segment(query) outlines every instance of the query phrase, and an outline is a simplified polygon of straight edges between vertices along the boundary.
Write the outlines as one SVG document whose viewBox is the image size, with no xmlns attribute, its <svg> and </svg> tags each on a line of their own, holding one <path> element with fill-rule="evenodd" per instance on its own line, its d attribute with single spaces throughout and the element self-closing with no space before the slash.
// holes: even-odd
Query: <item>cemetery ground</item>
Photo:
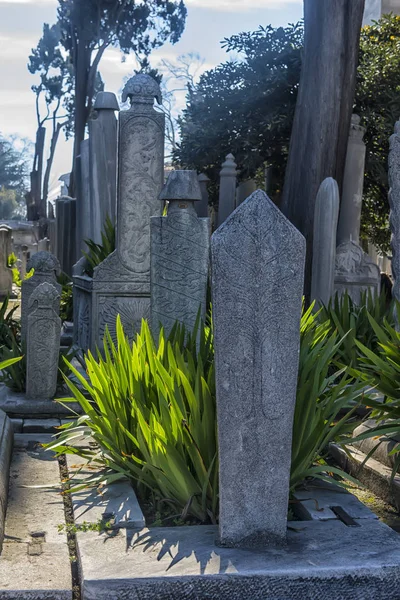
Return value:
<svg viewBox="0 0 400 600">
<path fill-rule="evenodd" d="M 121 98 L 131 106 L 119 112 L 117 137 L 116 98 L 104 91 L 95 99 L 98 112 L 80 149 L 76 200 L 65 196 L 57 200 L 56 256 L 43 248 L 22 265 L 20 319 L 6 299 L 0 311 L 0 600 L 47 598 L 196 600 L 210 598 L 387 600 L 400 598 L 400 536 L 350 491 L 363 486 L 399 511 L 400 354 L 399 303 L 380 290 L 380 269 L 358 244 L 360 205 L 350 207 L 346 232 L 339 226 L 339 186 L 331 177 L 323 181 L 316 196 L 312 304 L 303 297 L 307 240 L 260 188 L 238 201 L 234 158 L 229 153 L 221 168 L 218 226 L 212 234 L 207 208 L 207 181 L 192 170 L 175 169 L 164 184 L 164 115 L 154 109 L 154 99 L 161 100 L 157 81 L 142 73 L 127 81 Z M 391 139 L 393 243 L 398 244 L 400 193 L 397 168 L 400 139 L 397 133 Z M 12 241 L 10 228 L 0 229 L 4 283 L 10 289 L 13 275 L 6 259 Z M 350 127 L 351 159 L 363 149 L 363 130 L 354 116 Z M 345 201 L 354 205 L 360 177 Z"/>
</svg>

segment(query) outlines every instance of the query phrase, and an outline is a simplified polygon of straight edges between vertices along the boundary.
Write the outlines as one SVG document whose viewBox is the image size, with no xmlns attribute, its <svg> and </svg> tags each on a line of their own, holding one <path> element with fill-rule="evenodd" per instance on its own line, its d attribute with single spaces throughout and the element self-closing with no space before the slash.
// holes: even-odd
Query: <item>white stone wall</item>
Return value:
<svg viewBox="0 0 400 600">
<path fill-rule="evenodd" d="M 382 14 L 394 13 L 395 14 L 400 14 L 400 0 L 366 0 L 364 13 L 363 20 L 363 26 L 370 24 L 375 20 L 379 20 Z"/>
</svg>

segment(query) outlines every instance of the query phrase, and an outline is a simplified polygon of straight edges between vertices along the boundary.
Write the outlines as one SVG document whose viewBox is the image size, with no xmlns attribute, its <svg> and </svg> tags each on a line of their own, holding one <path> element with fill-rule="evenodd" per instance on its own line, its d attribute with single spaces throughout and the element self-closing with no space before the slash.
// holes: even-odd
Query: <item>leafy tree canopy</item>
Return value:
<svg viewBox="0 0 400 600">
<path fill-rule="evenodd" d="M 0 218 L 5 219 L 18 218 L 24 215 L 24 194 L 27 189 L 27 179 L 29 170 L 28 166 L 30 157 L 28 143 L 14 136 L 9 138 L 6 137 L 0 133 Z"/>
<path fill-rule="evenodd" d="M 175 163 L 207 173 L 212 180 L 216 180 L 225 155 L 230 151 L 235 155 L 241 180 L 260 175 L 268 165 L 272 168 L 272 195 L 278 202 L 283 181 L 300 76 L 303 39 L 303 23 L 298 23 L 285 28 L 261 27 L 255 32 L 241 33 L 223 41 L 223 46 L 229 52 L 238 52 L 238 58 L 221 64 L 201 76 L 197 85 L 190 85 L 188 89 L 187 105 L 180 119 L 181 140 L 174 152 Z M 389 248 L 387 162 L 389 138 L 393 131 L 394 124 L 400 114 L 400 16 L 387 15 L 371 26 L 362 28 L 355 105 L 354 111 L 362 117 L 362 123 L 367 126 L 366 142 L 367 151 L 362 222 L 362 236 L 369 239 L 385 252 Z"/>
</svg>

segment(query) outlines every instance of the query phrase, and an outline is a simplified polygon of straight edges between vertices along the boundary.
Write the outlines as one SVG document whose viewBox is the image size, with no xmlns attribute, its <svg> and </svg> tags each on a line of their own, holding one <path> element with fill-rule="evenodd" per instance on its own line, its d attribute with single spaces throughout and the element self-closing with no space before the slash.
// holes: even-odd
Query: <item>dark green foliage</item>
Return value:
<svg viewBox="0 0 400 600">
<path fill-rule="evenodd" d="M 101 244 L 97 244 L 92 239 L 85 240 L 85 242 L 88 247 L 89 251 L 83 253 L 87 260 L 87 264 L 86 271 L 88 275 L 92 277 L 95 266 L 96 267 L 115 250 L 115 226 L 111 221 L 111 220 L 107 215 L 103 231 L 101 234 Z"/>
<path fill-rule="evenodd" d="M 394 125 L 400 114 L 400 16 L 384 16 L 378 23 L 363 28 L 360 41 L 360 57 L 357 75 L 357 88 L 355 106 L 355 112 L 361 115 L 363 124 L 367 127 L 365 139 L 367 147 L 362 220 L 362 236 L 369 239 L 380 248 L 385 251 L 389 250 L 388 213 L 388 184 L 387 165 L 389 146 L 389 138 L 392 134 Z"/>
<path fill-rule="evenodd" d="M 186 108 L 180 121 L 181 141 L 175 154 L 175 160 L 185 168 L 194 168 L 207 174 L 212 180 L 216 180 L 224 157 L 228 152 L 232 152 L 240 169 L 240 178 L 252 177 L 265 164 L 273 165 L 276 172 L 276 194 L 279 195 L 286 162 L 299 80 L 303 34 L 302 23 L 283 28 L 263 27 L 252 33 L 243 33 L 224 40 L 223 45 L 227 52 L 239 52 L 241 57 L 237 60 L 226 62 L 202 75 L 198 84 L 189 90 Z"/>
<path fill-rule="evenodd" d="M 62 286 L 61 300 L 60 303 L 60 317 L 63 322 L 66 321 L 73 322 L 73 286 L 72 281 L 69 276 L 63 273 L 57 278 L 59 284 Z"/>
<path fill-rule="evenodd" d="M 226 154 L 232 151 L 240 170 L 239 179 L 257 176 L 262 183 L 264 167 L 272 165 L 270 191 L 272 199 L 279 201 L 282 188 L 300 76 L 303 39 L 303 24 L 299 23 L 285 28 L 261 27 L 254 32 L 244 32 L 223 41 L 223 46 L 229 52 L 239 52 L 239 59 L 223 63 L 202 75 L 197 85 L 189 87 L 186 107 L 180 120 L 181 140 L 174 154 L 174 161 L 183 168 L 191 168 L 207 174 L 213 182 L 218 181 L 218 172 Z M 387 186 L 387 163 L 389 138 L 400 113 L 400 16 L 384 16 L 377 25 L 362 28 L 354 110 L 362 117 L 362 124 L 367 126 L 366 142 L 367 150 L 362 223 L 362 237 L 367 238 L 385 252 L 389 247 Z M 215 185 L 211 189 L 212 200 L 216 203 L 217 189 Z"/>
</svg>

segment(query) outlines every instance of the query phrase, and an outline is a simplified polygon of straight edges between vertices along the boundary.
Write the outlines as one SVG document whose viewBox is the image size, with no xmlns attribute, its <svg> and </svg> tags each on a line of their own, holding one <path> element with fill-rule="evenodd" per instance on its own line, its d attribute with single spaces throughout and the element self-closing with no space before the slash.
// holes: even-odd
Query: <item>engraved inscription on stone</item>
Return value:
<svg viewBox="0 0 400 600">
<path fill-rule="evenodd" d="M 299 327 L 303 287 L 305 248 L 304 238 L 262 191 L 256 191 L 238 208 L 212 236 L 212 287 L 220 464 L 220 543 L 230 546 L 251 546 L 284 542 L 286 531 L 291 453 L 292 425 L 296 395 L 299 345 Z"/>
<path fill-rule="evenodd" d="M 55 286 L 46 282 L 39 285 L 30 296 L 28 322 L 27 351 L 27 377 L 26 392 L 28 397 L 33 398 L 49 399 L 53 398 L 56 392 L 61 328 L 61 319 L 59 318 L 60 296 L 59 292 Z"/>
</svg>

